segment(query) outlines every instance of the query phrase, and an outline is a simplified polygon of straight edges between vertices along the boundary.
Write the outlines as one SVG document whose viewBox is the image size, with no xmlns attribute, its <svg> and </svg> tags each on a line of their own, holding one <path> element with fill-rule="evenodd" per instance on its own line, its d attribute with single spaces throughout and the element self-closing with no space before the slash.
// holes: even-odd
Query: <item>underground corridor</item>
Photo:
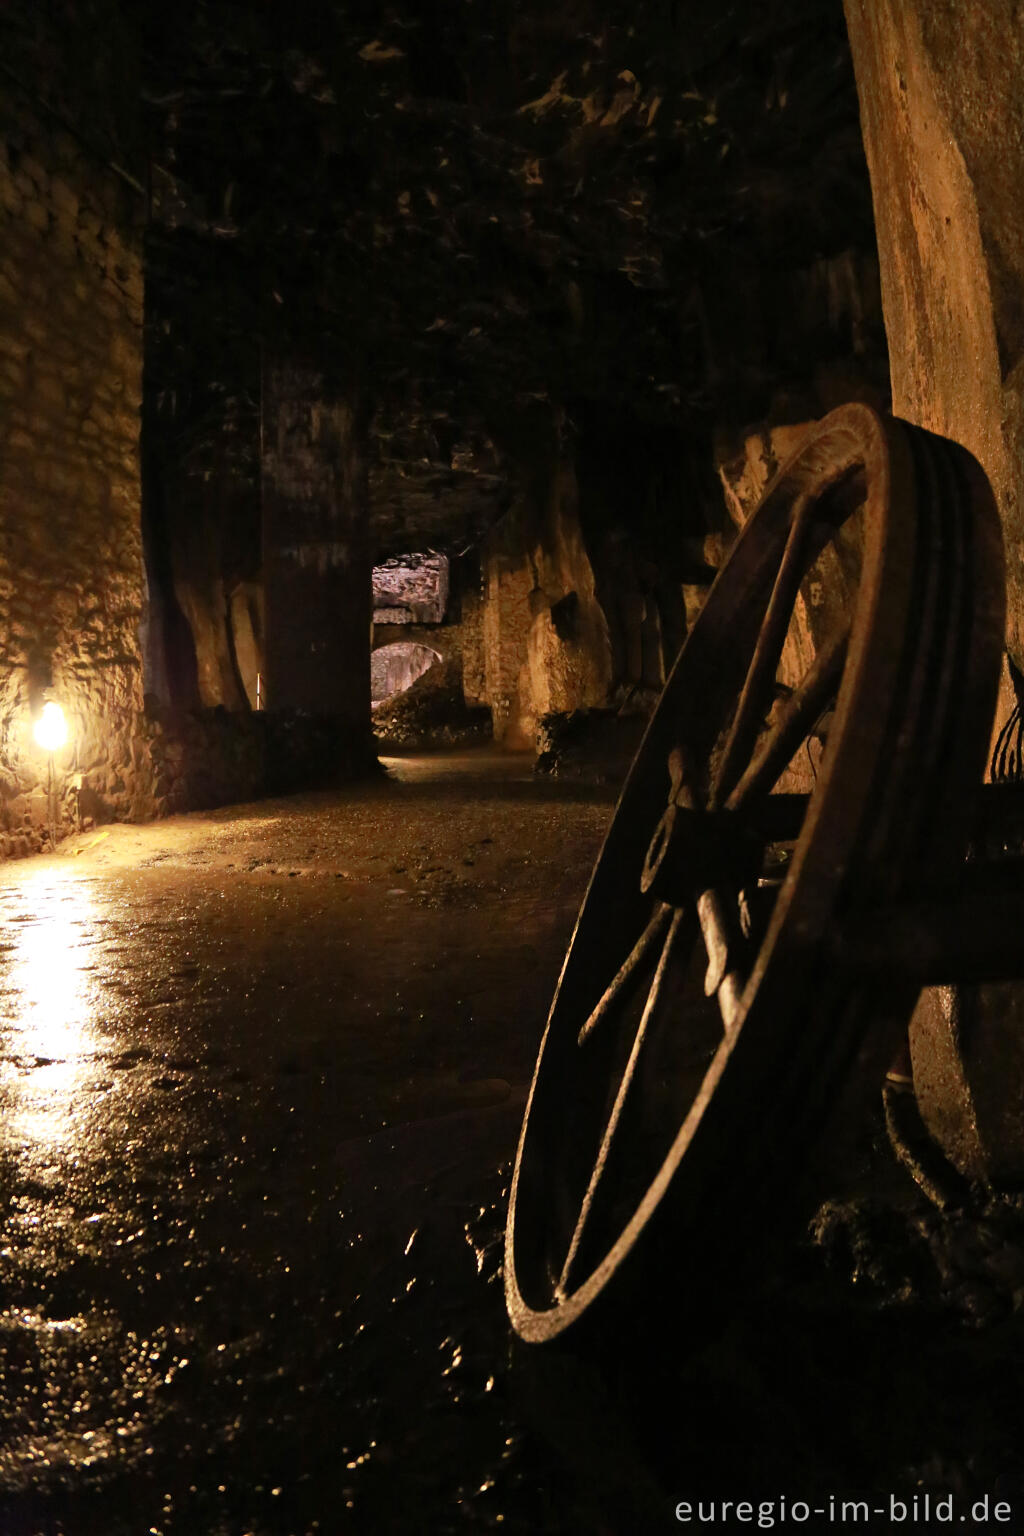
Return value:
<svg viewBox="0 0 1024 1536">
<path fill-rule="evenodd" d="M 0 28 L 0 1536 L 375 1536 L 408 1531 L 630 1536 L 682 1529 L 1024 1529 L 1024 395 L 1024 25 L 1012 0 L 568 0 L 299 0 L 290 6 L 221 0 L 5 0 Z"/>
</svg>

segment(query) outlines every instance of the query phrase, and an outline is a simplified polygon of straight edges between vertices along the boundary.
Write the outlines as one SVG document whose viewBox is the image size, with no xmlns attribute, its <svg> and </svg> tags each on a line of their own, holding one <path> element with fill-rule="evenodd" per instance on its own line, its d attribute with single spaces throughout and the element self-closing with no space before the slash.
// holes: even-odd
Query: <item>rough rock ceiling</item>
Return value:
<svg viewBox="0 0 1024 1536">
<path fill-rule="evenodd" d="M 158 374 L 204 373 L 197 401 L 258 390 L 257 347 L 308 347 L 326 360 L 340 387 L 364 387 L 376 401 L 374 501 L 379 548 L 400 549 L 410 535 L 438 546 L 464 541 L 499 512 L 509 476 L 504 457 L 538 402 L 564 408 L 583 398 L 620 406 L 625 416 L 689 431 L 718 407 L 728 373 L 719 366 L 732 285 L 754 287 L 765 269 L 796 268 L 870 239 L 870 204 L 840 0 L 639 0 L 542 0 L 405 0 L 389 4 L 310 0 L 297 6 L 188 1 L 144 13 L 144 50 L 155 229 L 150 254 Z"/>
<path fill-rule="evenodd" d="M 445 556 L 421 552 L 393 558 L 373 568 L 373 617 L 375 623 L 416 623 L 439 624 L 444 617 L 449 595 L 449 562 Z"/>
</svg>

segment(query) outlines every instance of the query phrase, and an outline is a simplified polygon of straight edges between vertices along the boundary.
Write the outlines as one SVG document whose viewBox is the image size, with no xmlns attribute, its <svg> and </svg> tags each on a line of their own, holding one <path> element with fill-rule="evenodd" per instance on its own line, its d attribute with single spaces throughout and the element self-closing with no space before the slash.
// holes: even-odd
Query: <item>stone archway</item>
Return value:
<svg viewBox="0 0 1024 1536">
<path fill-rule="evenodd" d="M 375 707 L 407 689 L 432 666 L 443 659 L 439 652 L 428 646 L 416 642 L 400 641 L 379 647 L 371 654 L 371 706 Z"/>
</svg>

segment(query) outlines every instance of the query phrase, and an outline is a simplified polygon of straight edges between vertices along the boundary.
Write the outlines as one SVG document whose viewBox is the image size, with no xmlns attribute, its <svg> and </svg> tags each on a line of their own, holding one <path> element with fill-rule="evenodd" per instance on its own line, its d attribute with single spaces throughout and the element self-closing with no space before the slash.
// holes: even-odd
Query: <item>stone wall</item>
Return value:
<svg viewBox="0 0 1024 1536">
<path fill-rule="evenodd" d="M 200 705 L 210 708 L 222 706 L 234 712 L 255 704 L 255 672 L 263 668 L 252 663 L 258 650 L 260 598 L 254 596 L 255 583 L 240 581 L 232 570 L 234 553 L 241 540 L 232 534 L 239 523 L 251 522 L 250 540 L 258 547 L 259 507 L 257 489 L 238 473 L 234 460 L 225 453 L 214 465 L 193 462 L 187 455 L 166 479 L 162 491 L 168 502 L 174 599 L 189 628 L 195 660 L 195 681 Z M 172 695 L 169 702 L 179 705 L 189 701 Z"/>
<path fill-rule="evenodd" d="M 580 523 L 595 580 L 595 594 L 606 620 L 611 658 L 611 702 L 618 711 L 646 713 L 654 704 L 686 633 L 685 584 L 706 578 L 704 542 L 710 519 L 723 521 L 717 488 L 708 472 L 709 442 L 600 408 L 593 403 L 575 412 L 574 457 Z"/>
<path fill-rule="evenodd" d="M 107 816 L 140 815 L 151 808 L 151 782 L 141 723 L 143 693 L 138 628 L 145 598 L 140 536 L 139 408 L 141 391 L 143 282 L 139 227 L 142 209 L 135 193 L 75 137 L 20 97 L 0 86 L 0 851 L 19 854 L 41 846 L 48 820 L 46 755 L 31 740 L 31 714 L 48 686 L 65 711 L 72 735 L 54 760 L 61 806 L 78 783 Z"/>
<path fill-rule="evenodd" d="M 162 199 L 155 195 L 147 238 L 146 363 L 143 414 L 142 528 L 150 599 L 150 619 L 145 646 L 146 686 L 165 708 L 225 707 L 233 711 L 255 706 L 256 672 L 262 672 L 262 540 L 260 475 L 262 339 L 252 316 L 256 278 L 233 244 L 224 243 L 202 254 L 193 232 L 167 229 Z"/>
<path fill-rule="evenodd" d="M 1024 662 L 1024 212 L 1020 192 L 1024 170 L 1024 37 L 1019 6 L 1008 0 L 980 0 L 970 5 L 933 4 L 928 0 L 845 0 L 874 205 L 890 356 L 894 413 L 967 446 L 982 465 L 995 493 L 1003 528 L 1007 571 L 1007 650 L 1018 676 L 1004 668 L 996 728 L 1010 715 Z M 953 1163 L 972 1178 L 987 1177 L 1019 1186 L 1024 1177 L 1024 986 L 1014 982 L 924 990 L 910 1030 L 915 1090 L 925 1124 Z"/>
<path fill-rule="evenodd" d="M 538 722 L 542 716 L 605 705 L 613 677 L 606 619 L 595 593 L 594 573 L 583 541 L 577 510 L 575 477 L 570 466 L 560 466 L 552 482 L 546 505 L 539 509 L 523 500 L 513 507 L 489 539 L 484 558 L 484 602 L 481 623 L 485 696 L 492 709 L 494 737 L 510 748 L 532 748 L 536 745 Z"/>
<path fill-rule="evenodd" d="M 225 497 L 236 496 L 244 520 L 259 504 L 229 461 L 220 480 L 186 454 L 178 480 L 150 475 L 177 532 L 162 554 L 171 564 L 167 586 L 187 614 L 193 683 L 171 709 L 161 688 L 145 709 L 140 627 L 164 675 L 172 669 L 164 619 L 148 604 L 142 545 L 140 428 L 143 358 L 143 197 L 91 142 L 21 91 L 0 92 L 0 857 L 38 851 L 64 833 L 111 819 L 136 819 L 352 777 L 372 765 L 366 678 L 370 567 L 356 579 L 361 643 L 338 685 L 346 700 L 358 698 L 358 716 L 313 719 L 298 712 L 303 701 L 286 701 L 273 719 L 250 713 L 263 646 L 261 592 L 247 565 L 204 554 L 207 543 L 223 534 Z M 69 741 L 51 757 L 32 741 L 32 717 L 47 696 L 62 704 L 69 726 Z M 221 584 L 199 590 L 210 569 Z M 259 547 L 258 525 L 246 537 Z"/>
<path fill-rule="evenodd" d="M 1018 667 L 1024 666 L 1024 508 L 1020 467 L 1024 459 L 1024 217 L 1020 194 L 1024 164 L 1024 43 L 1019 7 L 1006 0 L 983 0 L 968 6 L 936 5 L 927 0 L 845 0 L 874 202 L 895 414 L 962 443 L 979 459 L 993 486 L 1004 527 L 1008 581 L 1008 648 Z"/>
<path fill-rule="evenodd" d="M 527 642 L 532 618 L 529 598 L 536 582 L 527 551 L 517 537 L 520 515 L 514 508 L 490 535 L 485 549 L 481 625 L 483 664 L 483 699 L 491 707 L 494 740 L 524 747 L 520 720 L 519 680 L 525 662 Z"/>
<path fill-rule="evenodd" d="M 329 787 L 368 772 L 365 737 L 353 731 L 345 720 L 284 713 L 231 712 L 221 708 L 212 710 L 163 710 L 144 722 L 145 747 L 153 772 L 153 812 L 165 815 L 317 787 Z M 85 799 L 79 808 L 83 818 L 88 816 L 91 806 Z"/>
<path fill-rule="evenodd" d="M 705 548 L 712 522 L 727 524 L 709 465 L 708 443 L 600 407 L 596 402 L 577 402 L 570 411 L 552 411 L 547 422 L 535 416 L 529 421 L 533 460 L 526 458 L 522 432 L 519 493 L 508 513 L 491 531 L 483 550 L 480 602 L 463 601 L 465 696 L 486 700 L 493 712 L 495 737 L 511 747 L 540 749 L 550 736 L 552 718 L 596 711 L 623 717 L 650 712 L 687 631 L 687 591 L 698 582 L 705 591 L 710 575 Z"/>
<path fill-rule="evenodd" d="M 462 680 L 464 697 L 469 706 L 486 703 L 486 666 L 483 640 L 484 596 L 479 569 L 474 569 L 471 580 L 464 582 L 461 593 Z"/>
</svg>

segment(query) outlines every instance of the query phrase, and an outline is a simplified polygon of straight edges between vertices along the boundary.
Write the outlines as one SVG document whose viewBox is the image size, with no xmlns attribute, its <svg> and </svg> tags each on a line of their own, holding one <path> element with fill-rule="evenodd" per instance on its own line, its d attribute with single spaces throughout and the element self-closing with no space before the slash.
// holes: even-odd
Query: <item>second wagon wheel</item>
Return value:
<svg viewBox="0 0 1024 1536">
<path fill-rule="evenodd" d="M 552 1339 L 644 1267 L 637 1256 L 662 1250 L 653 1233 L 687 1255 L 671 1280 L 681 1301 L 705 1254 L 725 1244 L 737 1197 L 752 1227 L 781 1193 L 856 1054 L 874 1008 L 871 996 L 833 957 L 830 941 L 846 918 L 954 882 L 965 851 L 973 791 L 981 780 L 994 710 L 1003 637 L 1004 595 L 1000 528 L 987 481 L 970 454 L 943 439 L 853 404 L 824 418 L 777 475 L 732 549 L 679 656 L 634 763 L 585 897 L 544 1033 L 521 1133 L 507 1219 L 505 1278 L 509 1318 L 526 1340 Z M 889 990 L 908 1018 L 916 992 L 895 980 Z"/>
</svg>

